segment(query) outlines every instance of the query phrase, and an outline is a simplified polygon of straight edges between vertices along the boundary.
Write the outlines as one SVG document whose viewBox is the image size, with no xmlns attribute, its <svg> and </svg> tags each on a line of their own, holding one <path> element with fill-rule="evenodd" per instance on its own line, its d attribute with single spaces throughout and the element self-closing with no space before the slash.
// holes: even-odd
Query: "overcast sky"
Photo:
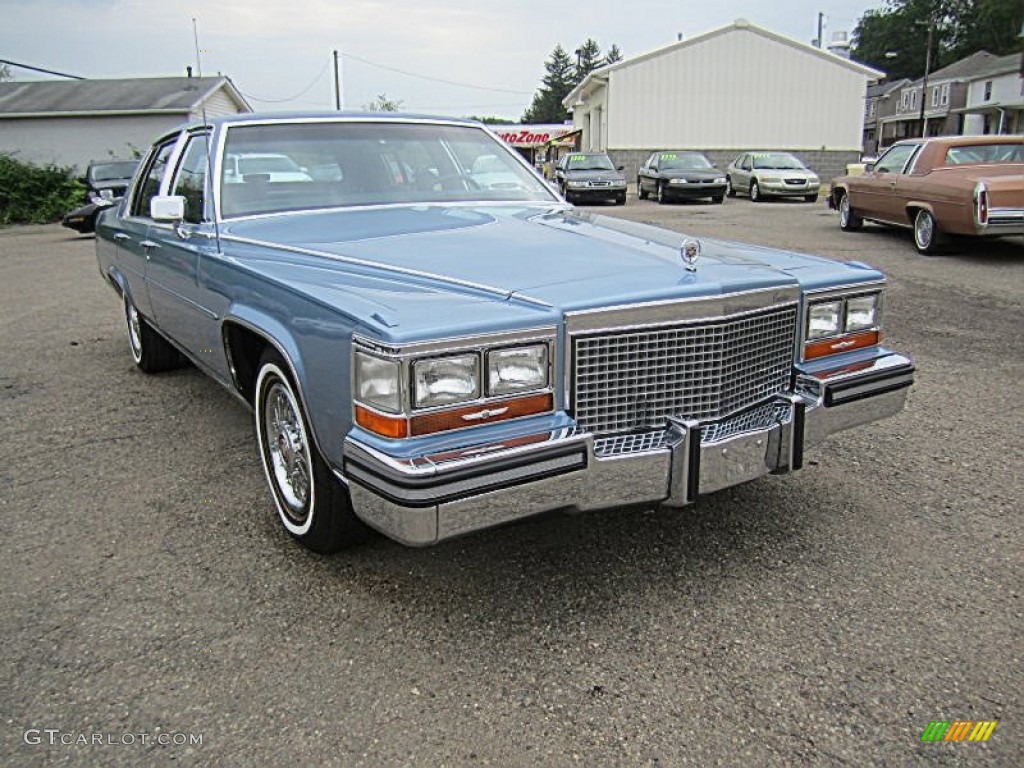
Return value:
<svg viewBox="0 0 1024 768">
<path fill-rule="evenodd" d="M 203 75 L 228 74 L 257 111 L 334 109 L 332 50 L 340 51 L 343 107 L 359 110 L 381 92 L 402 103 L 403 110 L 456 115 L 494 115 L 518 120 L 544 75 L 543 63 L 557 43 L 571 53 L 589 36 L 606 49 L 615 42 L 627 58 L 675 41 L 678 32 L 689 38 L 742 18 L 805 43 L 816 37 L 817 13 L 826 13 L 826 42 L 837 32 L 851 32 L 865 10 L 884 6 L 883 0 L 471 0 L 89 0 L 0 0 L 0 58 L 93 78 L 149 77 L 184 74 L 186 65 L 196 65 L 192 18 L 197 19 Z M 41 77 L 13 67 L 17 80 Z"/>
</svg>

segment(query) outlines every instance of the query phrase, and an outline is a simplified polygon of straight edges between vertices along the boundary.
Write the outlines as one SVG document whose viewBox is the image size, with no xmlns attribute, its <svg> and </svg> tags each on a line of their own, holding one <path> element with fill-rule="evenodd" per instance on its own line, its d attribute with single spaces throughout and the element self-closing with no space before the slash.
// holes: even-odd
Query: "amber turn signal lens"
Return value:
<svg viewBox="0 0 1024 768">
<path fill-rule="evenodd" d="M 415 436 L 485 424 L 531 415 L 549 412 L 553 409 L 553 397 L 549 392 L 515 399 L 468 406 L 412 417 L 410 424 L 410 435 Z"/>
<path fill-rule="evenodd" d="M 848 334 L 840 337 L 810 342 L 804 346 L 804 360 L 810 360 L 872 346 L 879 344 L 882 336 L 878 330 Z"/>
<path fill-rule="evenodd" d="M 382 415 L 359 405 L 355 405 L 355 420 L 358 425 L 375 434 L 391 438 L 406 438 L 408 434 L 408 420 L 403 417 Z"/>
</svg>

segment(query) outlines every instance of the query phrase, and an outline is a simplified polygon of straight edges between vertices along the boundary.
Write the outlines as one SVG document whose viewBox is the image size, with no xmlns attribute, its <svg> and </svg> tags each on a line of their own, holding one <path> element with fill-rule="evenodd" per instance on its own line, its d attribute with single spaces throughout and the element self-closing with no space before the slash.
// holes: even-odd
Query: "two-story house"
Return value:
<svg viewBox="0 0 1024 768">
<path fill-rule="evenodd" d="M 895 114 L 901 90 L 912 83 L 909 79 L 904 78 L 896 81 L 877 83 L 868 86 L 866 90 L 863 129 L 862 150 L 863 156 L 875 157 L 879 152 L 879 135 L 880 120 Z"/>
<path fill-rule="evenodd" d="M 885 148 L 897 140 L 910 137 L 927 136 L 956 135 L 963 133 L 963 109 L 966 105 L 969 82 L 988 71 L 1000 57 L 984 51 L 980 51 L 929 74 L 927 81 L 927 92 L 922 92 L 925 84 L 923 78 L 907 84 L 900 89 L 894 114 L 880 118 L 879 149 Z M 922 123 L 922 101 L 924 106 Z"/>
<path fill-rule="evenodd" d="M 1022 65 L 1022 54 L 1016 53 L 994 59 L 988 71 L 980 73 L 969 81 L 966 103 L 962 109 L 965 134 L 1024 134 L 1024 69 Z"/>
</svg>

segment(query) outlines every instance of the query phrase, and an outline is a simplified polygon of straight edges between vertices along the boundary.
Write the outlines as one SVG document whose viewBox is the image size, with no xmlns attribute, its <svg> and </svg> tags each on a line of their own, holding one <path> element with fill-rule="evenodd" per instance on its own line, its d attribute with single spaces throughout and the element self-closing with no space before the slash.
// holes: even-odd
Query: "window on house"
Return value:
<svg viewBox="0 0 1024 768">
<path fill-rule="evenodd" d="M 933 108 L 939 105 L 940 99 L 940 86 L 934 86 L 931 91 L 931 105 Z"/>
<path fill-rule="evenodd" d="M 913 90 L 910 94 L 910 110 L 917 110 L 917 92 Z"/>
<path fill-rule="evenodd" d="M 949 104 L 950 90 L 950 84 L 946 82 L 942 87 L 940 100 L 941 106 L 946 106 Z"/>
<path fill-rule="evenodd" d="M 987 101 L 992 98 L 992 81 L 986 81 L 984 87 L 984 100 Z"/>
</svg>

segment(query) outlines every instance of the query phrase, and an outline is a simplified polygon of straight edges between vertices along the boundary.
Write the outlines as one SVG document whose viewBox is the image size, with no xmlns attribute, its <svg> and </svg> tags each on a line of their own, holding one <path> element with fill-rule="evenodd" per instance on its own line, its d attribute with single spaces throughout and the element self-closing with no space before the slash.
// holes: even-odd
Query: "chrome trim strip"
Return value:
<svg viewBox="0 0 1024 768">
<path fill-rule="evenodd" d="M 492 348 L 508 346 L 531 341 L 547 341 L 554 342 L 557 330 L 554 325 L 509 331 L 477 334 L 453 337 L 447 337 L 435 340 L 392 344 L 358 333 L 353 334 L 353 342 L 373 352 L 395 358 L 417 357 L 434 353 L 453 353 L 463 351 L 481 351 Z"/>
<path fill-rule="evenodd" d="M 436 281 L 440 283 L 478 290 L 507 300 L 513 296 L 525 302 L 546 308 L 552 308 L 547 302 L 527 296 L 516 291 L 449 277 L 436 273 L 399 267 L 375 261 L 349 257 L 309 248 L 288 245 L 228 234 L 221 234 L 221 240 L 285 251 L 302 255 L 309 255 L 362 267 Z"/>
<path fill-rule="evenodd" d="M 284 216 L 304 216 L 320 214 L 327 212 L 340 212 L 390 210 L 402 208 L 481 208 L 502 207 L 519 208 L 544 208 L 546 213 L 553 209 L 557 212 L 572 210 L 570 204 L 556 201 L 534 200 L 515 201 L 511 200 L 482 200 L 440 201 L 380 203 L 358 205 L 347 205 L 329 206 L 235 216 L 218 219 L 223 224 L 233 224 L 241 222 L 264 220 Z"/>
<path fill-rule="evenodd" d="M 649 329 L 657 326 L 706 321 L 716 321 L 754 313 L 769 308 L 798 303 L 801 289 L 796 284 L 716 295 L 667 300 L 614 306 L 593 310 L 566 312 L 566 332 L 571 335 L 631 330 L 637 328 Z"/>
</svg>

